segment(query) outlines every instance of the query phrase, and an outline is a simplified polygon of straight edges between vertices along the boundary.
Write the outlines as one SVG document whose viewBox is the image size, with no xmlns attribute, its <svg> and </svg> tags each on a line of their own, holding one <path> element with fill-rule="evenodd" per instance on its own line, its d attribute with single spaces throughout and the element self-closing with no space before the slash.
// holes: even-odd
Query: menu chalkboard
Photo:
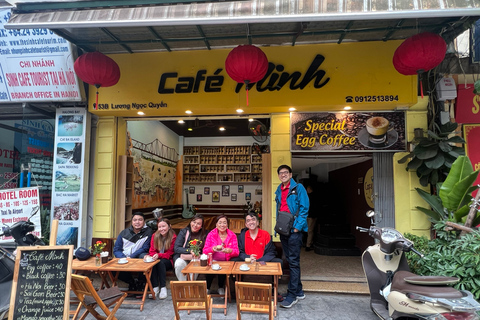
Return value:
<svg viewBox="0 0 480 320">
<path fill-rule="evenodd" d="M 73 252 L 73 246 L 38 246 L 34 247 L 18 247 L 10 302 L 9 320 L 43 320 L 41 319 L 57 320 L 68 319 L 69 315 L 69 297 L 71 273 L 71 268 Z"/>
</svg>

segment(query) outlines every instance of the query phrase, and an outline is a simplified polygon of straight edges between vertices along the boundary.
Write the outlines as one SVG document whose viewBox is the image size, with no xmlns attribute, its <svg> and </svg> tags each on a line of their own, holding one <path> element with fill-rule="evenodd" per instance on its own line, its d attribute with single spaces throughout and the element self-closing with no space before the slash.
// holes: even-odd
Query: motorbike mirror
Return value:
<svg viewBox="0 0 480 320">
<path fill-rule="evenodd" d="M 36 214 L 37 214 L 40 208 L 41 207 L 37 206 L 32 208 L 32 213 L 30 217 L 29 216 L 29 220 Z"/>
<path fill-rule="evenodd" d="M 366 216 L 370 218 L 374 217 L 375 215 L 375 214 L 374 210 L 369 210 L 366 212 Z"/>
</svg>

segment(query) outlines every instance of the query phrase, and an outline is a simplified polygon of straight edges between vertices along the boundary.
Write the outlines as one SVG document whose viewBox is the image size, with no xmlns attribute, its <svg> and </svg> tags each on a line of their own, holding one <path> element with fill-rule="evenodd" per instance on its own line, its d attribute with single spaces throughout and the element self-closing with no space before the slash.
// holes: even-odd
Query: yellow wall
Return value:
<svg viewBox="0 0 480 320">
<path fill-rule="evenodd" d="M 115 211 L 115 173 L 116 161 L 117 123 L 117 117 L 103 117 L 99 119 L 97 126 L 97 134 L 95 164 L 94 189 L 94 196 L 93 213 L 90 214 L 93 216 L 93 237 L 113 237 Z"/>
<path fill-rule="evenodd" d="M 407 162 L 403 164 L 398 164 L 398 160 L 408 154 L 406 151 L 402 153 L 396 153 L 393 158 L 394 178 L 395 208 L 395 221 L 396 229 L 403 233 L 407 232 L 419 235 L 430 237 L 430 224 L 426 215 L 415 208 L 417 206 L 428 207 L 427 203 L 423 201 L 414 188 L 421 188 L 427 191 L 430 190 L 421 186 L 415 171 L 406 171 Z M 412 141 L 414 137 L 414 128 L 423 128 L 426 133 L 427 127 L 427 115 L 428 97 L 419 98 L 419 102 L 410 108 L 406 113 L 406 127 L 407 141 Z"/>
<path fill-rule="evenodd" d="M 271 118 L 271 147 L 271 160 L 272 165 L 270 169 L 272 178 L 272 202 L 271 206 L 272 210 L 271 215 L 272 213 L 272 230 L 268 230 L 273 236 L 273 226 L 275 226 L 276 220 L 276 213 L 275 192 L 280 182 L 278 178 L 277 169 L 280 165 L 285 164 L 291 166 L 290 139 L 290 113 L 285 113 L 283 114 L 274 114 Z M 278 236 L 275 240 L 279 240 Z"/>
</svg>

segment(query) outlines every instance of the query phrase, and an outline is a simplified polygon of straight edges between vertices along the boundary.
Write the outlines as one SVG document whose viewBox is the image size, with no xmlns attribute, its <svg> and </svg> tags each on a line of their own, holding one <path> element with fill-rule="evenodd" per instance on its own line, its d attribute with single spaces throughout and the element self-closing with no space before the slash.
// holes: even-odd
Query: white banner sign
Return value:
<svg viewBox="0 0 480 320">
<path fill-rule="evenodd" d="M 0 10 L 0 102 L 65 101 L 82 101 L 82 97 L 79 82 L 73 68 L 74 62 L 70 43 L 47 29 L 31 29 L 11 30 L 3 29 L 10 16 L 10 9 Z"/>
<path fill-rule="evenodd" d="M 0 190 L 0 213 L 2 225 L 2 234 L 7 224 L 10 228 L 15 223 L 21 221 L 26 221 L 35 211 L 36 213 L 31 219 L 35 226 L 35 231 L 31 232 L 38 237 L 41 238 L 40 207 L 39 190 L 36 186 L 31 188 L 10 189 Z M 12 242 L 12 237 L 6 237 L 2 236 L 0 239 L 0 243 L 8 242 Z"/>
</svg>

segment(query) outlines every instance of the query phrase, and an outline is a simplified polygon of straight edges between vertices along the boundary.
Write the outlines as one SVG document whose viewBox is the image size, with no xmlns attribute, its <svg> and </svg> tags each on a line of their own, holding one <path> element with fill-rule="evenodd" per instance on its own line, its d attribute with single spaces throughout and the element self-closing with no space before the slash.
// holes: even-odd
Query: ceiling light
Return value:
<svg viewBox="0 0 480 320">
<path fill-rule="evenodd" d="M 236 109 L 236 112 L 239 113 L 243 113 L 244 111 L 245 110 L 238 108 L 240 109 Z"/>
<path fill-rule="evenodd" d="M 221 126 L 222 127 L 219 127 L 220 132 L 221 131 L 225 131 L 226 130 L 225 127 Z"/>
<path fill-rule="evenodd" d="M 345 105 L 344 110 L 351 110 L 351 106 L 346 106 Z"/>
<path fill-rule="evenodd" d="M 296 111 L 296 108 L 292 107 L 291 106 L 288 110 L 292 112 L 292 111 Z"/>
<path fill-rule="evenodd" d="M 255 120 L 253 118 L 249 118 L 248 121 L 251 122 Z"/>
<path fill-rule="evenodd" d="M 137 114 L 140 115 L 144 115 L 146 114 L 142 111 L 138 111 Z"/>
<path fill-rule="evenodd" d="M 185 121 L 181 119 L 179 120 L 178 121 L 179 124 L 184 124 L 185 122 Z"/>
<path fill-rule="evenodd" d="M 191 131 L 192 131 L 194 130 L 190 127 L 186 130 Z"/>
<path fill-rule="evenodd" d="M 194 113 L 190 110 L 186 110 L 185 113 L 187 114 L 191 114 Z"/>
</svg>

